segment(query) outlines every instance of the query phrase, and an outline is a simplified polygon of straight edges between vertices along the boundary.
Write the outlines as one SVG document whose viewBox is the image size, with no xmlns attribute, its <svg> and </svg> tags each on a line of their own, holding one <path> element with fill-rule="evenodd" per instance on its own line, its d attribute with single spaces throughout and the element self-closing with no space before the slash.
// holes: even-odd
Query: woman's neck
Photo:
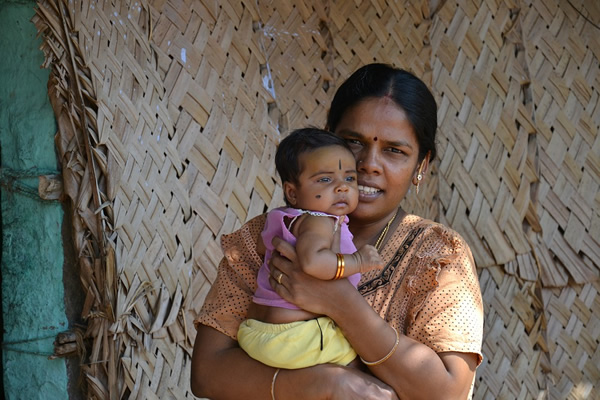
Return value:
<svg viewBox="0 0 600 400">
<path fill-rule="evenodd" d="M 395 210 L 393 210 L 390 214 L 376 221 L 356 220 L 351 217 L 350 220 L 349 228 L 353 235 L 353 241 L 356 247 L 359 248 L 366 244 L 374 245 L 382 233 L 386 226 L 394 216 Z M 381 243 L 381 248 L 385 244 L 386 240 L 395 230 L 406 214 L 400 207 L 394 219 L 390 225 L 386 236 Z"/>
</svg>

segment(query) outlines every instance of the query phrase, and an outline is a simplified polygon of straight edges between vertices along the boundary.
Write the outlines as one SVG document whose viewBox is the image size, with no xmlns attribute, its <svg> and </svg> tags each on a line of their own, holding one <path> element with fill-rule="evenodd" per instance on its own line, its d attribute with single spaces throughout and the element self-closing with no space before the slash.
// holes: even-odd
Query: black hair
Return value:
<svg viewBox="0 0 600 400">
<path fill-rule="evenodd" d="M 419 146 L 419 161 L 423 160 L 429 151 L 431 161 L 436 157 L 437 105 L 431 92 L 423 82 L 410 72 L 384 64 L 374 63 L 363 66 L 356 71 L 338 88 L 331 104 L 327 120 L 327 129 L 335 132 L 338 124 L 346 111 L 353 106 L 368 98 L 379 98 L 388 97 L 404 110 L 415 132 Z"/>
<path fill-rule="evenodd" d="M 310 127 L 294 130 L 280 142 L 275 155 L 275 163 L 277 171 L 281 177 L 282 183 L 287 182 L 297 184 L 301 172 L 300 167 L 299 157 L 302 153 L 324 147 L 331 146 L 340 146 L 352 151 L 344 139 L 328 131 L 316 128 Z"/>
</svg>

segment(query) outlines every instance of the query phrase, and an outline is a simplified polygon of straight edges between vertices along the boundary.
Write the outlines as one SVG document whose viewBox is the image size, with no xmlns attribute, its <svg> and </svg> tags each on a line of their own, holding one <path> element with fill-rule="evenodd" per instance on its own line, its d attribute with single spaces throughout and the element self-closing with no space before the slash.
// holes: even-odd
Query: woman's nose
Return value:
<svg viewBox="0 0 600 400">
<path fill-rule="evenodd" d="M 357 159 L 357 169 L 359 172 L 375 174 L 381 173 L 382 170 L 379 155 L 375 149 L 366 149 L 359 153 Z"/>
</svg>

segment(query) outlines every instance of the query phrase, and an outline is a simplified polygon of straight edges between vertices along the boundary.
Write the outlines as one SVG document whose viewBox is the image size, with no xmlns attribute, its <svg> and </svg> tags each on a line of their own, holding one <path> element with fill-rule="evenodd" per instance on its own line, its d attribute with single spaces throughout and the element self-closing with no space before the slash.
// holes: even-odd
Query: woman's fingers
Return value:
<svg viewBox="0 0 600 400">
<path fill-rule="evenodd" d="M 294 266 L 292 262 L 288 258 L 284 257 L 277 252 L 273 252 L 271 259 L 269 261 L 270 271 L 271 269 L 271 275 L 274 279 L 279 280 L 279 273 L 283 273 L 285 275 L 291 275 L 294 270 Z"/>
<path fill-rule="evenodd" d="M 286 287 L 288 275 L 293 272 L 294 268 L 293 262 L 291 261 L 296 259 L 294 246 L 293 246 L 279 238 L 275 237 L 272 242 L 272 243 L 275 248 L 269 261 L 270 273 L 270 283 L 272 287 L 279 295 L 285 299 L 288 299 L 289 295 L 289 291 Z M 284 252 L 280 255 L 280 250 Z"/>
<path fill-rule="evenodd" d="M 275 252 L 279 253 L 283 257 L 284 257 L 293 263 L 296 261 L 296 250 L 294 246 L 289 243 L 278 237 L 274 237 L 272 240 L 272 244 L 275 248 Z"/>
<path fill-rule="evenodd" d="M 365 400 L 398 400 L 397 394 L 387 385 L 375 377 L 371 375 L 354 368 L 344 367 L 328 364 L 321 364 L 313 368 L 317 372 L 314 380 L 315 386 L 321 384 L 325 384 L 329 395 L 327 398 L 333 400 L 352 400 L 356 399 Z"/>
<path fill-rule="evenodd" d="M 271 286 L 279 296 L 289 301 L 290 297 L 289 289 L 285 286 L 287 282 L 285 274 L 277 270 L 272 268 L 271 273 L 269 280 Z"/>
<path fill-rule="evenodd" d="M 284 273 L 275 268 L 271 268 L 270 278 L 270 282 L 273 287 L 275 288 L 275 284 L 280 285 L 284 284 L 282 282 L 284 275 Z"/>
</svg>

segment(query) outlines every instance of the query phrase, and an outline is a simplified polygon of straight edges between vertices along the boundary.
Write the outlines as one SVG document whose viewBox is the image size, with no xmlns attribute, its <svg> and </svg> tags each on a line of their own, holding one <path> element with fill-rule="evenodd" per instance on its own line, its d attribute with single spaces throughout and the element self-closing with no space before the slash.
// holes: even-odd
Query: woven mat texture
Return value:
<svg viewBox="0 0 600 400">
<path fill-rule="evenodd" d="M 440 101 L 441 152 L 439 170 L 440 220 L 460 231 L 471 245 L 481 272 L 480 278 L 486 309 L 484 353 L 486 359 L 478 371 L 476 398 L 502 399 L 551 398 L 600 398 L 600 352 L 598 348 L 600 329 L 598 315 L 598 276 L 600 265 L 600 142 L 599 63 L 600 3 L 583 1 L 496 1 L 477 4 L 468 2 L 445 2 L 434 16 L 431 33 L 433 86 Z"/>
<path fill-rule="evenodd" d="M 418 197 L 414 192 L 405 200 L 405 209 L 450 225 L 467 239 L 476 258 L 486 308 L 484 361 L 477 371 L 474 399 L 573 399 L 600 398 L 600 285 L 598 279 L 600 268 L 600 2 L 582 0 L 334 1 L 80 0 L 39 0 L 34 22 L 43 36 L 44 66 L 51 69 L 49 94 L 59 126 L 56 142 L 62 165 L 65 194 L 72 204 L 74 236 L 86 298 L 82 311 L 92 345 L 83 368 L 89 399 L 193 399 L 189 389 L 190 357 L 195 332 L 191 323 L 215 277 L 221 254 L 218 237 L 266 210 L 282 204 L 282 191 L 272 162 L 276 145 L 289 129 L 309 125 L 323 126 L 328 105 L 337 85 L 357 67 L 373 61 L 388 62 L 412 71 L 429 83 L 439 103 L 439 156 Z"/>
</svg>

